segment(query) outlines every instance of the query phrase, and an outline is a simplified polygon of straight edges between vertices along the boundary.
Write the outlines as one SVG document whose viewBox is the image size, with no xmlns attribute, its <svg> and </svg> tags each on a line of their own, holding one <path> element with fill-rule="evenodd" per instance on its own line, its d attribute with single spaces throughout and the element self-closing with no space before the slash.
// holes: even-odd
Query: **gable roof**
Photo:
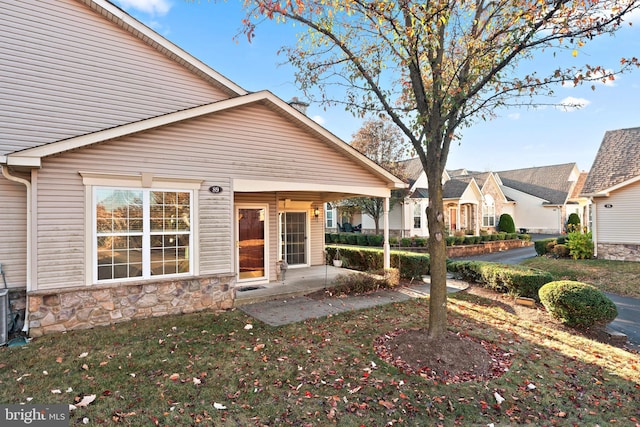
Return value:
<svg viewBox="0 0 640 427">
<path fill-rule="evenodd" d="M 640 127 L 607 131 L 600 146 L 582 191 L 583 195 L 591 195 L 602 194 L 640 179 Z"/>
<path fill-rule="evenodd" d="M 580 174 L 569 197 L 570 199 L 574 199 L 579 198 L 582 191 L 585 183 L 588 176 L 588 172 L 580 172 Z"/>
<path fill-rule="evenodd" d="M 399 179 L 337 137 L 304 114 L 268 91 L 261 91 L 238 97 L 232 98 L 193 108 L 159 116 L 120 126 L 20 151 L 6 156 L 6 164 L 17 166 L 40 167 L 42 158 L 91 145 L 191 119 L 253 104 L 262 104 L 279 113 L 286 116 L 289 122 L 315 134 L 319 139 L 339 150 L 370 171 L 388 183 L 389 188 L 405 188 L 405 184 Z"/>
<path fill-rule="evenodd" d="M 421 160 L 418 157 L 398 162 L 400 166 L 403 170 L 406 177 L 409 182 L 412 183 L 418 180 L 423 171 Z"/>
<path fill-rule="evenodd" d="M 573 172 L 577 167 L 575 163 L 567 163 L 563 164 L 528 168 L 496 172 L 504 186 L 512 188 L 521 192 L 529 194 L 539 198 L 545 200 L 545 204 L 556 205 L 561 205 L 565 203 L 573 186 L 575 181 L 570 180 Z"/>
</svg>

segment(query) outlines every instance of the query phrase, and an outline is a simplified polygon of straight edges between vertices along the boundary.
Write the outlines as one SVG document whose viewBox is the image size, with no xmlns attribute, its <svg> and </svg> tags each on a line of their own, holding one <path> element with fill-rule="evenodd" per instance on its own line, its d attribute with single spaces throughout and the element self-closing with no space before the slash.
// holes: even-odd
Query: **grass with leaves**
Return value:
<svg viewBox="0 0 640 427">
<path fill-rule="evenodd" d="M 560 258 L 556 259 L 542 256 L 526 259 L 522 264 L 529 267 L 541 269 L 550 272 L 556 280 L 571 280 L 589 283 L 604 291 L 620 295 L 640 298 L 640 262 L 615 261 L 595 259 L 585 260 L 575 260 L 568 258 Z"/>
<path fill-rule="evenodd" d="M 449 328 L 492 342 L 510 353 L 511 367 L 504 375 L 493 380 L 455 384 L 438 383 L 416 375 L 408 375 L 379 359 L 372 344 L 377 337 L 398 328 L 425 327 L 429 300 L 419 299 L 277 327 L 261 324 L 238 310 L 220 313 L 209 312 L 149 319 L 35 339 L 26 346 L 0 349 L 0 403 L 73 403 L 88 395 L 96 395 L 94 402 L 71 412 L 71 425 L 192 426 L 281 426 L 486 425 L 490 423 L 546 425 L 635 425 L 640 417 L 640 365 L 637 354 L 519 319 L 490 301 L 462 292 L 450 298 Z M 498 405 L 495 393 L 506 399 Z"/>
</svg>

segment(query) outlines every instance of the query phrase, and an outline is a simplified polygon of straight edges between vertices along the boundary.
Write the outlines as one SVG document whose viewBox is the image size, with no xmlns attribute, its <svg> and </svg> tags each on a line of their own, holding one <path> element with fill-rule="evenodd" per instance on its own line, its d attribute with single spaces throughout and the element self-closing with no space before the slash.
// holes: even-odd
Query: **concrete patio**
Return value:
<svg viewBox="0 0 640 427">
<path fill-rule="evenodd" d="M 282 280 L 270 282 L 266 284 L 253 285 L 249 283 L 239 284 L 236 289 L 234 304 L 235 307 L 254 303 L 299 296 L 335 286 L 337 277 L 341 275 L 358 274 L 363 274 L 356 271 L 326 265 L 303 268 L 291 269 L 287 270 Z"/>
</svg>

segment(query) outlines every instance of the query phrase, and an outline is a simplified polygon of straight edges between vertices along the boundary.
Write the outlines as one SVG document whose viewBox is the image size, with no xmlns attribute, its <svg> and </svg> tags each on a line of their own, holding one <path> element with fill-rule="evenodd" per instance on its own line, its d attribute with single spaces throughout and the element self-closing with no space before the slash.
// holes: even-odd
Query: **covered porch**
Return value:
<svg viewBox="0 0 640 427">
<path fill-rule="evenodd" d="M 305 268 L 290 269 L 280 276 L 278 280 L 274 280 L 257 285 L 249 284 L 240 284 L 235 288 L 234 307 L 286 297 L 293 297 L 307 294 L 335 286 L 337 278 L 342 275 L 357 274 L 365 274 L 355 271 L 342 268 L 338 268 L 331 265 L 318 265 Z"/>
</svg>

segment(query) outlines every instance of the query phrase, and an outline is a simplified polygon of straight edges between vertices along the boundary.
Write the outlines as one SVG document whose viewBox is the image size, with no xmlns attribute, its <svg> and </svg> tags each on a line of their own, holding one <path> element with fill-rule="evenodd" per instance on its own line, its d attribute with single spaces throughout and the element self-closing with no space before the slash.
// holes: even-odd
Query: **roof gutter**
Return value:
<svg viewBox="0 0 640 427">
<path fill-rule="evenodd" d="M 29 296 L 31 289 L 31 268 L 32 262 L 31 239 L 32 231 L 31 224 L 32 220 L 31 197 L 32 189 L 31 184 L 28 180 L 14 176 L 9 173 L 8 167 L 3 163 L 1 166 L 3 176 L 10 181 L 25 185 L 26 189 L 27 218 L 26 219 L 26 253 L 27 257 L 26 262 L 26 295 L 25 320 L 23 328 L 23 332 L 28 334 L 29 328 Z"/>
</svg>

